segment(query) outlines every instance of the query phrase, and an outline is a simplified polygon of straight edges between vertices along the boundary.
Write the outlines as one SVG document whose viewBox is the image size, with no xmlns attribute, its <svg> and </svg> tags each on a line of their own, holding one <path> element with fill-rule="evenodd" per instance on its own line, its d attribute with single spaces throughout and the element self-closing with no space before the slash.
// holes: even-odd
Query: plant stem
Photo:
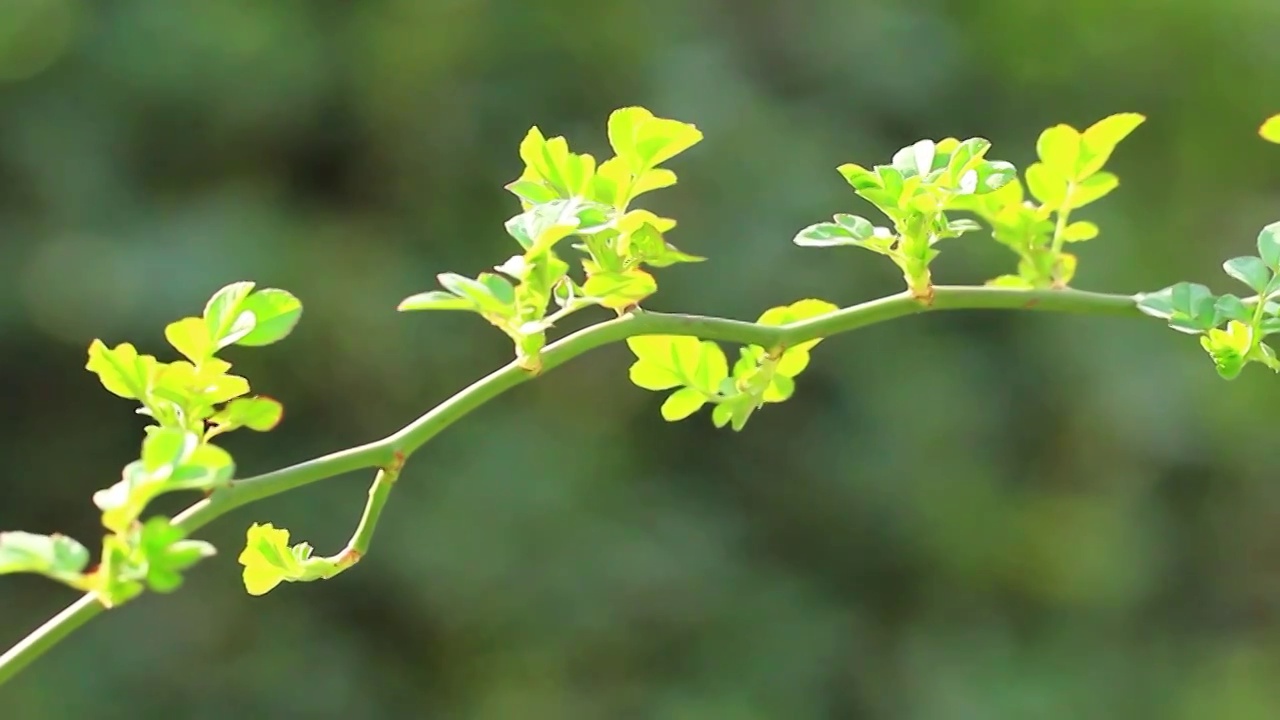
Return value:
<svg viewBox="0 0 1280 720">
<path fill-rule="evenodd" d="M 339 563 L 354 564 L 368 552 L 378 521 L 400 472 L 402 462 L 395 466 L 379 469 L 368 493 L 369 497 L 356 530 L 346 548 L 339 556 Z"/>
<path fill-rule="evenodd" d="M 0 685 L 2 685 L 68 635 L 102 612 L 105 608 L 92 593 L 86 594 L 40 626 L 0 656 Z"/>
<path fill-rule="evenodd" d="M 975 309 L 1033 310 L 1062 313 L 1143 317 L 1137 308 L 1137 296 L 1095 293 L 1070 289 L 1030 290 L 978 286 L 935 286 L 931 305 L 924 305 L 907 291 L 787 325 L 771 326 L 722 318 L 641 311 L 612 319 L 571 334 L 547 346 L 542 352 L 543 373 L 593 349 L 640 335 L 676 335 L 769 348 L 829 337 L 900 317 L 932 311 Z M 374 526 L 395 480 L 383 468 L 398 470 L 400 463 L 436 435 L 488 401 L 534 377 L 513 361 L 483 378 L 385 438 L 239 481 L 188 507 L 171 521 L 188 535 L 233 509 L 327 478 L 366 468 L 381 470 L 370 491 L 370 500 L 350 547 L 360 552 L 367 548 Z M 0 656 L 0 685 L 104 609 L 93 594 L 85 595 Z"/>
</svg>

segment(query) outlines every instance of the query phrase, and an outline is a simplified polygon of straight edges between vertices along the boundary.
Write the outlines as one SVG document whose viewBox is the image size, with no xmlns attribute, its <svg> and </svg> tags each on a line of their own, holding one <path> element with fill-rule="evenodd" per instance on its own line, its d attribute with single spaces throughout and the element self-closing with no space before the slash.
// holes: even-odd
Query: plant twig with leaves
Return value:
<svg viewBox="0 0 1280 720">
<path fill-rule="evenodd" d="M 898 151 L 888 165 L 838 167 L 855 192 L 889 218 L 887 227 L 848 213 L 802 229 L 793 242 L 807 247 L 856 246 L 888 257 L 903 275 L 904 292 L 846 307 L 809 297 L 768 309 L 753 322 L 646 311 L 640 305 L 658 289 L 652 269 L 701 260 L 666 240 L 676 222 L 631 205 L 642 194 L 676 184 L 676 175 L 662 164 L 702 140 L 696 127 L 634 107 L 613 112 L 606 129 L 614 156 L 597 164 L 592 155 L 572 153 L 564 137 L 546 137 L 534 126 L 519 147 L 525 170 L 506 188 L 519 198 L 522 211 L 504 224 L 521 251 L 476 277 L 443 272 L 439 289 L 412 295 L 398 309 L 474 312 L 512 339 L 515 359 L 385 438 L 258 476 L 238 477 L 232 456 L 211 441 L 239 428 L 268 432 L 284 417 L 279 401 L 257 394 L 220 354 L 234 347 L 266 346 L 286 338 L 301 317 L 302 304 L 288 292 L 238 281 L 216 291 L 199 314 L 168 325 L 164 336 L 182 358 L 167 363 L 123 344 L 90 343 L 87 366 L 111 393 L 138 403 L 136 412 L 149 418 L 138 458 L 124 467 L 119 481 L 93 495 L 106 532 L 95 567 L 87 547 L 63 534 L 0 533 L 0 573 L 39 573 L 85 594 L 0 657 L 0 684 L 105 609 L 118 608 L 147 590 L 165 594 L 181 587 L 183 573 L 216 550 L 190 534 L 233 509 L 337 475 L 369 467 L 376 470 L 365 508 L 348 545 L 333 555 L 317 556 L 307 542 L 290 543 L 290 531 L 267 523 L 250 525 L 240 559 L 246 591 L 259 596 L 283 584 L 334 578 L 367 554 L 379 519 L 408 457 L 443 430 L 498 395 L 601 345 L 625 341 L 636 358 L 628 373 L 635 386 L 668 393 L 659 410 L 666 421 L 683 420 L 710 404 L 712 423 L 741 431 L 756 410 L 791 397 L 815 347 L 828 337 L 929 310 L 996 309 L 1160 317 L 1178 331 L 1198 335 L 1220 376 L 1231 380 L 1253 361 L 1280 372 L 1280 362 L 1263 338 L 1280 331 L 1280 222 L 1269 225 L 1257 236 L 1258 255 L 1228 259 L 1223 268 L 1255 293 L 1246 297 L 1215 295 L 1204 285 L 1183 282 L 1153 293 L 1107 294 L 1071 289 L 1078 259 L 1063 248 L 1098 236 L 1098 227 L 1071 214 L 1115 190 L 1120 181 L 1102 169 L 1118 144 L 1145 120 L 1134 112 L 1110 116 L 1080 131 L 1063 124 L 1046 130 L 1036 143 L 1039 160 L 1024 172 L 1025 186 L 1008 162 L 985 159 L 992 144 L 983 138 L 922 140 Z M 983 228 L 973 216 L 1018 257 L 1016 270 L 978 286 L 935 286 L 931 270 L 940 243 Z M 548 343 L 548 334 L 562 318 L 597 305 L 616 316 Z M 174 518 L 145 514 L 154 498 L 176 492 L 196 492 L 203 497 Z M 1280 144 L 1280 114 L 1262 125 L 1262 138 Z M 739 346 L 732 366 L 720 342 Z"/>
</svg>

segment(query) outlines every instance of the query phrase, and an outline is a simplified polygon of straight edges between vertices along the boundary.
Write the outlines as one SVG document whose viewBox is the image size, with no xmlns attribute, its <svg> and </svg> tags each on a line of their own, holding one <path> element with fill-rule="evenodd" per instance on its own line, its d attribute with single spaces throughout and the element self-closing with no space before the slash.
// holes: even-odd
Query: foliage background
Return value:
<svg viewBox="0 0 1280 720">
<path fill-rule="evenodd" d="M 970 313 L 908 319 L 824 343 L 792 400 L 756 415 L 742 436 L 712 429 L 706 415 L 672 426 L 657 417 L 661 396 L 628 385 L 626 348 L 611 346 L 509 394 L 432 442 L 407 469 L 365 564 L 337 580 L 247 597 L 234 560 L 250 521 L 273 521 L 332 553 L 358 518 L 369 476 L 340 478 L 236 512 L 202 534 L 222 548 L 174 597 L 148 596 L 93 623 L 2 690 L 5 718 L 573 718 L 1242 719 L 1280 717 L 1280 493 L 1273 417 L 1280 381 L 1255 364 L 1236 383 L 1221 382 L 1197 345 L 1155 321 Z M 1256 138 L 1257 124 L 1280 108 L 1280 5 L 1262 0 L 1079 1 L 661 0 L 645 3 L 488 0 L 168 0 L 7 0 L 0 12 L 0 527 L 100 537 L 90 497 L 136 455 L 142 421 L 81 368 L 92 337 L 167 353 L 160 330 L 227 282 L 245 278 L 295 291 L 307 306 L 302 325 L 285 344 L 230 356 L 258 388 L 285 401 L 287 421 L 269 436 L 237 433 L 228 446 L 251 474 L 384 435 L 509 358 L 507 340 L 473 316 L 393 313 L 394 304 L 448 270 L 472 274 L 507 257 L 515 246 L 500 225 L 519 208 L 500 186 L 520 173 L 515 147 L 531 123 L 601 155 L 608 111 L 632 103 L 700 126 L 707 140 L 670 164 L 682 182 L 640 203 L 681 220 L 672 241 L 710 262 L 662 270 L 653 308 L 753 318 L 764 308 L 812 295 L 846 305 L 899 290 L 893 265 L 862 250 L 801 250 L 788 242 L 797 229 L 839 211 L 867 212 L 833 169 L 842 162 L 876 163 L 920 137 L 985 135 L 995 157 L 1026 166 L 1041 128 L 1135 110 L 1150 118 L 1112 158 L 1122 189 L 1079 214 L 1104 228 L 1081 252 L 1077 288 L 1134 292 L 1189 279 L 1229 288 L 1217 265 L 1250 250 L 1259 227 L 1280 217 L 1280 150 Z M 37 577 L 0 582 L 0 645 L 8 646 L 74 597 Z M 1011 254 L 979 235 L 948 241 L 936 274 L 943 283 L 977 283 L 1013 267 Z"/>
</svg>

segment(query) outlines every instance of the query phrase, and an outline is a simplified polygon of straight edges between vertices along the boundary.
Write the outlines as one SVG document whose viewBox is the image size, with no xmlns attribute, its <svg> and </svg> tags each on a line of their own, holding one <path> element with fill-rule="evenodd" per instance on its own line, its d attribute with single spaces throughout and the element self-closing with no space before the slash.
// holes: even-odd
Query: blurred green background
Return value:
<svg viewBox="0 0 1280 720">
<path fill-rule="evenodd" d="M 910 318 L 825 342 L 790 402 L 760 412 L 742 434 L 713 430 L 706 413 L 672 426 L 657 416 L 662 396 L 628 384 L 626 347 L 610 346 L 506 395 L 432 441 L 407 468 L 365 563 L 337 580 L 246 596 L 235 559 L 251 521 L 276 522 L 327 554 L 341 548 L 359 515 L 369 475 L 339 478 L 232 513 L 201 534 L 221 548 L 175 596 L 147 596 L 92 623 L 0 690 L 4 720 L 151 718 L 763 719 L 866 718 L 901 720 L 1256 719 L 1280 717 L 1280 481 L 1274 416 L 1280 381 L 1255 364 L 1236 382 L 1222 382 L 1194 340 L 1151 320 L 964 313 Z M 1258 229 L 1280 217 L 1280 150 L 1255 136 L 1262 119 L 1280 109 L 1280 5 L 1270 0 L 914 0 L 655 0 L 645 3 L 489 0 L 0 0 L 0 528 L 67 532 L 94 546 L 101 534 L 90 498 L 137 455 L 142 420 L 83 369 L 89 341 L 130 342 L 170 360 L 163 324 L 196 311 L 218 286 L 243 278 L 296 292 L 307 311 L 285 344 L 228 355 L 259 390 L 284 400 L 287 420 L 272 434 L 238 433 L 227 441 L 246 476 L 383 436 L 510 358 L 507 339 L 474 316 L 393 312 L 401 297 L 433 287 L 436 272 L 477 273 L 514 252 L 501 224 L 520 208 L 501 187 L 520 173 L 517 144 L 532 123 L 602 157 L 608 112 L 633 103 L 699 126 L 707 139 L 669 164 L 681 182 L 639 203 L 680 220 L 671 241 L 709 262 L 664 269 L 651 308 L 754 318 L 765 308 L 812 296 L 846 305 L 900 290 L 891 263 L 861 250 L 803 250 L 789 243 L 796 230 L 840 211 L 869 212 L 833 169 L 842 162 L 876 163 L 921 137 L 984 135 L 995 143 L 990 155 L 1026 167 L 1041 129 L 1132 110 L 1149 116 L 1110 161 L 1123 187 L 1078 215 L 1101 224 L 1101 238 L 1081 246 L 1077 288 L 1122 292 L 1153 290 L 1185 278 L 1229 290 L 1220 262 L 1251 251 Z M 0 581 L 0 645 L 7 647 L 76 596 L 40 578 L 13 575 Z M 948 242 L 934 276 L 942 283 L 977 283 L 1013 268 L 1012 254 L 979 234 Z"/>
</svg>

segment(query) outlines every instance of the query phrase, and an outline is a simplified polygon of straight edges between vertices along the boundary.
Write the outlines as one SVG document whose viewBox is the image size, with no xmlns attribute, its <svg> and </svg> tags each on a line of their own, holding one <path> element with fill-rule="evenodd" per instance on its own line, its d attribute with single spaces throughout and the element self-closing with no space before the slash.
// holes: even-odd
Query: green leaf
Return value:
<svg viewBox="0 0 1280 720">
<path fill-rule="evenodd" d="M 655 391 L 665 390 L 683 385 L 684 379 L 674 365 L 663 361 L 648 360 L 641 358 L 631 365 L 629 372 L 630 380 L 640 388 Z"/>
<path fill-rule="evenodd" d="M 235 343 L 253 330 L 254 316 L 242 310 L 242 304 L 255 287 L 255 282 L 243 281 L 226 285 L 213 294 L 206 304 L 202 317 L 206 324 L 209 336 L 216 350 L 223 348 Z"/>
<path fill-rule="evenodd" d="M 548 251 L 523 260 L 524 272 L 523 282 L 517 291 L 521 304 L 525 306 L 535 306 L 539 308 L 545 308 L 556 286 L 564 279 L 569 268 L 568 264 Z"/>
<path fill-rule="evenodd" d="M 161 366 L 154 377 L 152 393 L 155 397 L 169 400 L 191 414 L 197 404 L 210 406 L 224 402 L 248 393 L 250 389 L 248 381 L 242 376 L 228 374 L 224 371 L 231 366 L 227 363 L 210 359 L 198 370 L 188 361 L 177 361 Z"/>
<path fill-rule="evenodd" d="M 865 190 L 878 190 L 884 188 L 878 173 L 856 164 L 849 163 L 838 166 L 837 170 L 841 175 L 851 186 L 856 191 L 860 193 Z"/>
<path fill-rule="evenodd" d="M 122 472 L 122 479 L 110 487 L 95 492 L 92 498 L 95 505 L 102 510 L 102 522 L 105 527 L 115 533 L 123 533 L 140 515 L 151 500 L 163 491 L 164 478 L 158 473 L 148 472 L 141 461 L 135 461 L 128 464 Z"/>
<path fill-rule="evenodd" d="M 794 244 L 805 247 L 829 247 L 841 245 L 859 245 L 873 237 L 876 231 L 875 226 L 868 220 L 859 216 L 847 214 L 837 214 L 834 218 L 835 222 L 825 222 L 812 225 L 800 231 L 793 240 Z"/>
<path fill-rule="evenodd" d="M 1280 357 L 1278 357 L 1274 349 L 1262 342 L 1260 340 L 1254 343 L 1251 351 L 1246 357 L 1246 361 L 1256 361 L 1263 364 L 1274 372 L 1280 373 Z"/>
<path fill-rule="evenodd" d="M 1263 293 L 1274 274 L 1259 257 L 1243 256 L 1230 259 L 1223 264 L 1223 268 L 1228 275 L 1248 286 L 1256 292 Z"/>
<path fill-rule="evenodd" d="M 333 559 L 312 557 L 312 547 L 305 542 L 289 547 L 289 531 L 282 528 L 278 529 L 269 524 L 254 523 L 247 531 L 246 546 L 237 559 L 244 567 L 242 578 L 248 594 L 257 596 L 264 595 L 282 582 L 303 582 L 328 578 L 337 574 L 342 569 Z"/>
<path fill-rule="evenodd" d="M 400 311 L 431 310 L 455 310 L 474 311 L 478 309 L 477 304 L 469 299 L 460 297 L 448 292 L 436 290 L 416 294 L 403 299 L 398 305 L 396 309 Z"/>
<path fill-rule="evenodd" d="M 798 300 L 788 305 L 769 308 L 760 315 L 757 322 L 761 324 L 775 326 L 793 323 L 825 315 L 838 310 L 838 306 L 829 302 L 812 298 Z"/>
<path fill-rule="evenodd" d="M 937 145 L 932 140 L 923 139 L 909 146 L 902 148 L 895 153 L 891 161 L 892 165 L 906 177 L 928 175 L 934 166 L 934 161 L 937 155 Z"/>
<path fill-rule="evenodd" d="M 1246 321 L 1251 321 L 1251 311 L 1244 303 L 1241 298 L 1231 294 L 1226 294 L 1217 298 L 1215 305 L 1215 319 L 1213 324 L 1217 325 L 1229 320 Z"/>
<path fill-rule="evenodd" d="M 683 336 L 648 335 L 628 338 L 627 345 L 637 357 L 637 362 L 631 366 L 630 375 L 633 383 L 643 388 L 653 390 L 663 390 L 682 385 L 695 388 L 706 394 L 714 394 L 724 378 L 728 377 L 727 361 L 722 350 L 716 343 Z"/>
<path fill-rule="evenodd" d="M 1060 124 L 1049 128 L 1042 132 L 1037 141 L 1036 149 L 1041 162 L 1051 170 L 1055 176 L 1067 181 L 1075 179 L 1077 167 L 1081 152 L 1082 138 L 1080 132 L 1068 125 Z"/>
<path fill-rule="evenodd" d="M 976 172 L 976 184 L 970 192 L 974 195 L 986 196 L 1001 190 L 1011 183 L 1016 183 L 1017 175 L 1016 167 L 1011 163 L 1003 161 L 984 161 L 972 172 Z"/>
<path fill-rule="evenodd" d="M 1110 157 L 1117 145 L 1146 120 L 1145 116 L 1137 113 L 1119 113 L 1100 120 L 1085 130 L 1083 134 L 1078 167 L 1074 179 L 1084 179 L 1099 171 Z"/>
<path fill-rule="evenodd" d="M 632 268 L 624 271 L 596 273 L 587 278 L 582 288 L 588 297 L 596 299 L 602 306 L 614 309 L 622 309 L 638 303 L 657 291 L 657 284 L 652 275 L 638 268 Z"/>
<path fill-rule="evenodd" d="M 635 198 L 641 194 L 675 185 L 677 181 L 677 175 L 669 169 L 661 168 L 650 168 L 637 176 L 631 186 L 630 198 Z"/>
<path fill-rule="evenodd" d="M 1053 168 L 1042 162 L 1033 164 L 1026 169 L 1025 176 L 1028 191 L 1042 204 L 1050 208 L 1058 208 L 1066 195 L 1067 187 L 1067 181 Z"/>
<path fill-rule="evenodd" d="M 632 255 L 643 263 L 652 267 L 665 267 L 678 263 L 703 262 L 706 258 L 685 253 L 666 241 L 659 230 L 651 224 L 646 223 L 630 233 L 630 239 Z"/>
<path fill-rule="evenodd" d="M 976 171 L 983 162 L 983 158 L 992 145 L 986 138 L 975 137 L 956 143 L 945 140 L 938 144 L 938 150 L 945 155 L 946 171 L 952 184 L 959 184 L 963 177 Z"/>
<path fill-rule="evenodd" d="M 671 394 L 664 402 L 661 407 L 661 415 L 665 421 L 674 422 L 687 418 L 703 406 L 707 401 L 707 395 L 702 391 L 693 387 L 684 387 Z"/>
<path fill-rule="evenodd" d="M 250 313 L 253 319 L 251 330 L 233 342 L 239 346 L 258 347 L 273 344 L 287 337 L 297 325 L 302 313 L 302 306 L 300 301 L 290 293 L 281 289 L 267 288 L 249 295 L 240 306 L 241 313 Z"/>
<path fill-rule="evenodd" d="M 704 136 L 694 125 L 668 119 L 659 118 L 643 107 L 628 107 L 615 110 L 608 119 L 607 132 L 609 142 L 616 155 L 625 162 L 633 174 L 637 175 L 662 163 L 698 143 Z"/>
<path fill-rule="evenodd" d="M 158 593 L 169 593 L 178 589 L 183 581 L 182 572 L 201 560 L 216 554 L 216 549 L 207 542 L 186 539 L 182 529 L 173 525 L 169 519 L 157 516 L 147 520 L 142 527 L 137 540 L 137 547 L 146 564 L 146 581 L 151 590 Z"/>
<path fill-rule="evenodd" d="M 231 401 L 221 410 L 210 418 L 210 422 L 219 427 L 219 431 L 227 431 L 242 427 L 261 432 L 270 431 L 278 425 L 283 416 L 283 405 L 275 399 L 265 396 L 257 396 L 252 398 L 240 398 Z"/>
<path fill-rule="evenodd" d="M 582 207 L 578 202 L 567 200 L 555 200 L 534 207 L 507 220 L 504 226 L 509 235 L 515 239 L 526 251 L 535 254 L 551 248 L 557 243 L 580 229 L 581 220 L 576 211 Z"/>
<path fill-rule="evenodd" d="M 1280 222 L 1274 222 L 1264 227 L 1257 237 L 1257 246 L 1261 260 L 1275 273 L 1280 273 Z"/>
<path fill-rule="evenodd" d="M 140 355 L 132 344 L 123 343 L 110 350 L 101 340 L 95 339 L 89 347 L 86 368 L 97 375 L 101 383 L 107 390 L 120 397 L 145 401 L 159 365 L 153 355 Z"/>
<path fill-rule="evenodd" d="M 732 418 L 734 413 L 734 406 L 728 403 L 724 403 L 714 406 L 712 413 L 712 421 L 715 427 L 721 428 L 728 424 Z"/>
<path fill-rule="evenodd" d="M 478 307 L 481 312 L 490 313 L 502 317 L 509 317 L 514 315 L 515 310 L 511 303 L 514 299 L 514 288 L 508 281 L 503 294 L 511 299 L 506 302 L 496 295 L 489 284 L 478 279 L 471 279 L 455 273 L 441 273 L 436 278 L 445 289 L 458 296 L 470 300 Z"/>
<path fill-rule="evenodd" d="M 1225 329 L 1211 328 L 1206 335 L 1201 338 L 1201 345 L 1210 355 L 1220 376 L 1228 380 L 1238 377 L 1247 361 L 1247 357 L 1253 346 L 1253 330 L 1248 324 L 1232 320 Z"/>
<path fill-rule="evenodd" d="M 1145 314 L 1167 320 L 1173 329 L 1190 334 L 1202 333 L 1215 326 L 1217 313 L 1217 299 L 1205 285 L 1182 282 L 1153 293 L 1144 294 L 1139 297 L 1138 309 Z"/>
<path fill-rule="evenodd" d="M 1077 209 L 1089 204 L 1103 197 L 1119 186 L 1118 176 L 1108 172 L 1096 172 L 1073 186 L 1070 195 L 1064 204 L 1064 208 Z"/>
<path fill-rule="evenodd" d="M 965 218 L 960 219 L 947 221 L 945 232 L 949 235 L 957 237 L 966 233 L 984 230 L 983 226 L 975 221 Z"/>
<path fill-rule="evenodd" d="M 164 491 L 189 490 L 211 491 L 226 486 L 234 476 L 235 464 L 230 454 L 222 448 L 206 442 L 200 445 L 175 469 L 165 484 Z"/>
<path fill-rule="evenodd" d="M 533 205 L 538 205 L 555 200 L 558 196 L 554 190 L 541 182 L 530 179 L 517 179 L 504 187 L 523 201 Z"/>
<path fill-rule="evenodd" d="M 1091 222 L 1083 221 L 1079 221 L 1068 224 L 1063 233 L 1063 241 L 1069 243 L 1086 241 L 1095 238 L 1099 233 L 1099 229 L 1097 225 Z"/>
<path fill-rule="evenodd" d="M 785 351 L 779 359 L 775 368 L 776 375 L 791 378 L 801 373 L 808 365 L 810 361 L 810 354 L 807 348 L 795 348 Z"/>
<path fill-rule="evenodd" d="M 247 593 L 257 596 L 264 595 L 282 582 L 301 576 L 302 572 L 301 560 L 288 545 L 289 531 L 283 528 L 277 529 L 272 524 L 252 524 L 247 532 L 246 546 L 238 558 L 238 562 L 244 566 L 242 577 Z"/>
<path fill-rule="evenodd" d="M 178 428 L 158 427 L 149 432 L 142 442 L 141 459 L 143 469 L 146 473 L 166 477 L 180 464 L 193 453 L 200 443 L 200 438 L 196 434 Z"/>
<path fill-rule="evenodd" d="M 595 170 L 595 161 L 592 156 L 574 154 L 569 151 L 567 141 L 562 137 L 545 138 L 535 125 L 528 132 L 519 147 L 520 156 L 526 165 L 524 172 L 516 182 L 540 182 L 554 191 L 556 197 L 567 198 L 581 193 L 591 181 Z"/>
<path fill-rule="evenodd" d="M 516 298 L 515 286 L 506 278 L 493 273 L 480 273 L 475 279 L 487 288 L 489 294 L 505 306 L 513 305 Z"/>
<path fill-rule="evenodd" d="M 124 533 L 141 514 L 152 500 L 162 494 L 180 490 L 210 490 L 225 486 L 234 474 L 234 463 L 227 451 L 206 443 L 191 448 L 183 438 L 183 452 L 175 458 L 177 437 L 173 434 L 179 431 L 168 428 L 160 428 L 150 433 L 143 443 L 142 459 L 130 463 L 123 469 L 121 480 L 109 487 L 94 493 L 93 502 L 102 512 L 102 524 L 114 533 Z"/>
<path fill-rule="evenodd" d="M 1280 114 L 1269 117 L 1259 128 L 1259 134 L 1263 139 L 1273 143 L 1280 143 Z"/>
<path fill-rule="evenodd" d="M 145 587 L 137 578 L 137 569 L 133 561 L 133 551 L 121 535 L 108 535 L 103 538 L 101 561 L 98 568 L 89 578 L 98 600 L 107 608 L 116 607 L 141 594 Z"/>
<path fill-rule="evenodd" d="M 792 375 L 788 375 L 778 371 L 772 377 L 762 396 L 763 401 L 773 403 L 782 402 L 790 398 L 794 392 L 795 388 L 795 383 Z"/>
<path fill-rule="evenodd" d="M 180 353 L 195 363 L 199 363 L 211 357 L 215 349 L 206 324 L 202 318 L 188 317 L 169 324 L 165 329 L 165 336 L 169 343 Z"/>
<path fill-rule="evenodd" d="M 36 573 L 84 590 L 84 571 L 90 560 L 89 550 L 76 540 L 61 534 L 44 535 L 16 531 L 0 533 L 0 574 L 19 573 Z"/>
</svg>

